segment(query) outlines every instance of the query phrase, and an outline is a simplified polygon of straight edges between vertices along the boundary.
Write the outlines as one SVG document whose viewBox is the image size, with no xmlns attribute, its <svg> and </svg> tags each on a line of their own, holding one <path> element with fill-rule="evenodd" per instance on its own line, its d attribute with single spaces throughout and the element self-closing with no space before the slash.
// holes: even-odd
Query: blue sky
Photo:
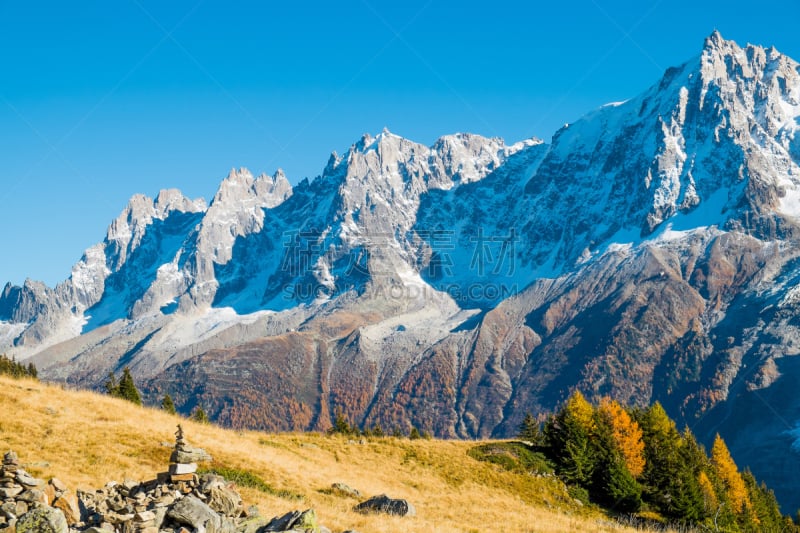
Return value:
<svg viewBox="0 0 800 533">
<path fill-rule="evenodd" d="M 511 143 L 534 135 L 548 140 L 558 127 L 607 102 L 631 98 L 656 82 L 666 68 L 682 63 L 699 54 L 705 37 L 716 27 L 726 39 L 774 46 L 800 60 L 799 2 L 663 1 L 470 2 L 430 1 L 255 2 L 114 0 L 50 2 L 0 0 L 0 251 L 0 283 L 37 279 L 52 285 L 66 278 L 85 248 L 103 239 L 107 226 L 135 192 L 155 195 L 160 188 L 179 188 L 189 196 L 210 198 L 230 168 L 244 166 L 257 174 L 283 168 L 292 182 L 319 174 L 332 150 L 344 151 L 365 132 L 378 133 L 384 128 L 427 145 L 443 134 L 463 131 L 502 137 Z"/>
</svg>

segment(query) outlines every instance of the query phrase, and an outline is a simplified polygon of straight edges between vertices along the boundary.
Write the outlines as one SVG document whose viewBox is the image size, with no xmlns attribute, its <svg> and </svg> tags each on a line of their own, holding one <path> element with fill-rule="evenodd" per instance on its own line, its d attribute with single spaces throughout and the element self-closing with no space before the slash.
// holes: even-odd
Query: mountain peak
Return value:
<svg viewBox="0 0 800 533">
<path fill-rule="evenodd" d="M 371 146 L 375 139 L 368 133 L 362 135 L 359 141 L 355 143 L 354 147 L 356 151 L 362 151 L 366 150 L 370 146 Z"/>
<path fill-rule="evenodd" d="M 183 212 L 198 212 L 205 211 L 206 207 L 204 199 L 189 200 L 179 189 L 162 189 L 156 197 L 154 204 L 154 208 L 158 218 L 164 218 L 169 211 L 177 210 Z"/>
<path fill-rule="evenodd" d="M 272 177 L 272 181 L 276 183 L 280 181 L 288 181 L 288 180 L 283 169 L 282 168 L 278 168 L 275 172 Z"/>
<path fill-rule="evenodd" d="M 261 207 L 273 207 L 279 204 L 291 195 L 292 188 L 282 169 L 277 169 L 273 176 L 262 174 L 255 178 L 247 168 L 241 168 L 237 170 L 232 168 L 228 175 L 221 183 L 211 203 L 211 206 L 223 204 L 233 207 L 243 202 L 254 202 Z"/>
<path fill-rule="evenodd" d="M 705 39 L 704 48 L 719 48 L 725 44 L 726 42 L 719 31 L 715 28 L 712 33 Z"/>
</svg>

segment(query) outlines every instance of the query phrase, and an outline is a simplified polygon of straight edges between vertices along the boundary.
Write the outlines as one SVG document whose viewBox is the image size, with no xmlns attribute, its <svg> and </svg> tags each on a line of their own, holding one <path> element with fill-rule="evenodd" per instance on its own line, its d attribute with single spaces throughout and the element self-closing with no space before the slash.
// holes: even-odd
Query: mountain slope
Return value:
<svg viewBox="0 0 800 533">
<path fill-rule="evenodd" d="M 213 466 L 230 468 L 256 475 L 273 488 L 273 495 L 247 486 L 237 486 L 246 505 L 257 504 L 262 516 L 271 517 L 297 509 L 315 508 L 320 522 L 337 532 L 356 528 L 363 533 L 421 531 L 441 532 L 479 530 L 490 520 L 514 531 L 526 531 L 534 522 L 537 531 L 629 531 L 609 521 L 603 514 L 577 507 L 555 480 L 515 474 L 472 459 L 467 454 L 474 442 L 371 438 L 363 444 L 342 437 L 313 434 L 272 434 L 234 431 L 196 423 L 153 409 L 143 409 L 123 400 L 0 376 L 0 447 L 14 450 L 29 472 L 40 478 L 58 477 L 71 491 L 101 489 L 108 481 L 147 481 L 166 469 L 174 440 L 175 425 L 181 423 L 190 444 L 206 449 L 214 459 Z M 418 509 L 415 517 L 390 517 L 383 515 L 361 515 L 351 510 L 359 500 L 331 493 L 330 486 L 338 481 L 360 490 L 367 497 L 383 493 L 408 499 Z"/>
<path fill-rule="evenodd" d="M 7 286 L 0 297 L 0 340 L 11 355 L 34 360 L 46 377 L 98 388 L 109 372 L 130 365 L 151 402 L 168 391 L 185 413 L 201 402 L 216 420 L 231 426 L 273 429 L 327 429 L 338 410 L 360 426 L 419 427 L 450 438 L 512 435 L 526 412 L 549 413 L 576 387 L 593 399 L 606 395 L 641 406 L 657 400 L 708 442 L 722 428 L 736 458 L 775 488 L 786 507 L 800 506 L 790 473 L 800 460 L 793 446 L 799 411 L 788 395 L 799 371 L 790 356 L 798 355 L 798 223 L 800 212 L 800 75 L 797 63 L 773 49 L 737 45 L 713 33 L 699 56 L 671 70 L 641 96 L 599 108 L 555 133 L 549 145 L 533 139 L 507 147 L 502 140 L 464 134 L 448 136 L 427 147 L 387 132 L 362 138 L 343 155 L 333 154 L 320 177 L 291 187 L 283 175 L 254 177 L 245 170 L 230 173 L 208 207 L 169 190 L 152 200 L 137 195 L 110 228 L 105 241 L 87 251 L 68 280 L 53 289 L 29 280 L 21 287 Z M 732 437 L 735 432 L 764 435 L 760 442 Z M 770 399 L 763 410 L 751 408 L 757 399 Z"/>
</svg>

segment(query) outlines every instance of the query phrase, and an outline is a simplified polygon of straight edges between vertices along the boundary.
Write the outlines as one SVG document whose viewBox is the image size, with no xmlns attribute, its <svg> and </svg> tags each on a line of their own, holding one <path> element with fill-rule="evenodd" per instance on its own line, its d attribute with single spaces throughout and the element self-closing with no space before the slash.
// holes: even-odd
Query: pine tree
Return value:
<svg viewBox="0 0 800 533">
<path fill-rule="evenodd" d="M 352 427 L 343 413 L 340 409 L 337 409 L 335 415 L 333 426 L 330 428 L 329 433 L 334 434 L 350 435 L 354 432 L 354 428 Z"/>
<path fill-rule="evenodd" d="M 376 422 L 371 430 L 372 436 L 377 437 L 382 437 L 385 435 L 383 430 L 379 423 Z"/>
<path fill-rule="evenodd" d="M 552 457 L 556 462 L 559 474 L 569 483 L 573 483 L 585 487 L 589 486 L 596 461 L 596 451 L 591 442 L 591 433 L 595 430 L 594 413 L 594 408 L 588 403 L 580 392 L 576 391 L 557 414 L 549 419 L 545 427 L 545 438 Z"/>
<path fill-rule="evenodd" d="M 141 396 L 133 380 L 129 367 L 125 367 L 123 370 L 123 375 L 119 382 L 118 389 L 118 393 L 119 397 L 138 405 L 142 405 Z"/>
<path fill-rule="evenodd" d="M 697 479 L 703 500 L 704 510 L 708 516 L 712 516 L 718 511 L 720 503 L 718 500 L 714 487 L 711 481 L 705 471 L 701 471 L 698 475 Z"/>
<path fill-rule="evenodd" d="M 412 426 L 412 427 L 409 434 L 409 438 L 412 440 L 416 440 L 421 439 L 421 435 L 419 431 L 416 427 Z"/>
<path fill-rule="evenodd" d="M 752 511 L 750 519 L 750 523 L 754 526 L 758 526 L 765 531 L 782 531 L 785 520 L 781 514 L 777 500 L 774 495 L 773 491 L 769 490 L 763 482 L 759 485 L 753 475 L 748 469 L 741 474 L 747 488 L 749 497 L 752 503 Z"/>
<path fill-rule="evenodd" d="M 113 372 L 109 372 L 108 378 L 104 386 L 108 394 L 113 397 L 119 397 L 119 384 Z"/>
<path fill-rule="evenodd" d="M 700 474 L 710 467 L 706 454 L 687 426 L 681 437 L 681 444 L 678 451 L 679 465 L 674 477 L 672 485 L 673 489 L 673 499 L 671 508 L 675 516 L 681 521 L 698 522 L 708 516 L 707 508 L 704 501 L 705 497 L 704 491 L 699 482 Z"/>
<path fill-rule="evenodd" d="M 177 414 L 176 408 L 172 399 L 169 394 L 165 394 L 165 395 L 161 403 L 161 406 L 164 411 L 170 414 Z"/>
<path fill-rule="evenodd" d="M 639 423 L 643 432 L 645 459 L 645 468 L 641 477 L 645 490 L 646 499 L 654 504 L 660 512 L 670 517 L 680 519 L 680 512 L 675 507 L 675 503 L 679 489 L 676 483 L 676 473 L 680 470 L 681 462 L 680 454 L 681 436 L 674 423 L 666 413 L 660 403 L 656 402 L 647 409 L 639 414 Z"/>
<path fill-rule="evenodd" d="M 16 361 L 16 357 L 9 358 L 4 354 L 0 356 L 0 374 L 8 375 L 14 378 L 20 378 L 29 377 L 34 379 L 38 378 L 38 371 L 33 363 L 24 364 Z"/>
<path fill-rule="evenodd" d="M 204 424 L 208 424 L 210 421 L 205 411 L 201 405 L 197 405 L 193 411 L 190 418 L 196 422 Z"/>
<path fill-rule="evenodd" d="M 530 442 L 535 446 L 539 446 L 543 444 L 543 436 L 539 426 L 539 424 L 530 412 L 527 412 L 520 426 L 517 436 L 520 440 Z"/>
</svg>

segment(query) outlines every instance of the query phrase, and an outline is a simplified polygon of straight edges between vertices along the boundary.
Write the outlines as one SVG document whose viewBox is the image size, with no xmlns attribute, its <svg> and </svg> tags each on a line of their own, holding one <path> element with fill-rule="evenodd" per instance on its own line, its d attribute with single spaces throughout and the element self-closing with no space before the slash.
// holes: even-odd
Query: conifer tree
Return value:
<svg viewBox="0 0 800 533">
<path fill-rule="evenodd" d="M 713 485 L 706 472 L 703 470 L 698 475 L 698 485 L 700 489 L 703 500 L 704 511 L 706 515 L 711 516 L 717 512 L 720 504 Z"/>
<path fill-rule="evenodd" d="M 632 476 L 637 479 L 643 472 L 645 464 L 643 434 L 641 429 L 636 421 L 632 419 L 622 406 L 617 402 L 608 398 L 602 399 L 598 408 L 600 412 L 605 414 L 605 418 L 610 428 L 614 443 L 624 459 L 625 465 Z"/>
<path fill-rule="evenodd" d="M 704 501 L 704 492 L 699 482 L 700 474 L 710 467 L 705 452 L 687 426 L 682 435 L 678 452 L 679 464 L 672 483 L 673 498 L 670 508 L 674 516 L 684 522 L 698 522 L 709 515 Z"/>
<path fill-rule="evenodd" d="M 673 506 L 678 490 L 676 483 L 676 473 L 680 470 L 681 460 L 680 456 L 681 436 L 674 423 L 666 413 L 660 403 L 656 402 L 647 409 L 639 414 L 639 423 L 643 432 L 645 459 L 645 468 L 641 479 L 644 485 L 646 497 L 664 514 L 671 517 L 680 518 L 679 513 Z"/>
<path fill-rule="evenodd" d="M 606 402 L 606 408 L 600 408 L 596 411 L 594 436 L 596 440 L 595 448 L 596 458 L 592 481 L 592 492 L 597 500 L 616 511 L 627 512 L 635 512 L 639 510 L 642 504 L 642 488 L 636 481 L 627 466 L 628 461 L 619 443 L 620 438 L 618 430 L 621 424 L 621 418 L 620 411 L 625 412 L 621 408 L 617 410 L 610 406 L 610 402 Z"/>
<path fill-rule="evenodd" d="M 530 442 L 535 446 L 540 446 L 543 442 L 543 436 L 539 426 L 539 424 L 530 412 L 527 412 L 520 426 L 517 437 L 522 440 Z"/>
<path fill-rule="evenodd" d="M 169 394 L 165 394 L 165 395 L 161 403 L 161 406 L 164 411 L 170 414 L 177 414 L 176 408 L 172 399 Z"/>
<path fill-rule="evenodd" d="M 210 421 L 205 411 L 201 405 L 197 405 L 193 411 L 190 418 L 196 422 L 204 424 L 208 424 Z"/>
<path fill-rule="evenodd" d="M 107 380 L 104 386 L 108 394 L 113 397 L 119 397 L 119 384 L 113 372 L 114 371 L 110 372 Z"/>
<path fill-rule="evenodd" d="M 722 483 L 727 497 L 730 502 L 734 513 L 739 516 L 746 515 L 751 507 L 751 503 L 745 483 L 724 441 L 718 433 L 713 443 L 711 453 L 711 460 L 716 474 Z"/>
<path fill-rule="evenodd" d="M 591 434 L 594 430 L 594 409 L 586 400 L 580 392 L 576 391 L 568 400 L 562 409 L 555 416 L 550 418 L 545 428 L 545 434 L 548 446 L 557 464 L 559 473 L 567 482 L 587 487 L 591 481 L 596 459 L 596 451 L 591 442 Z"/>
<path fill-rule="evenodd" d="M 354 429 L 350 424 L 345 416 L 341 410 L 337 408 L 335 415 L 333 426 L 330 428 L 329 433 L 336 434 L 349 435 L 353 433 Z"/>
<path fill-rule="evenodd" d="M 750 520 L 751 524 L 758 525 L 763 531 L 781 531 L 785 525 L 785 518 L 781 515 L 779 506 L 773 491 L 769 490 L 763 482 L 759 485 L 753 475 L 749 470 L 745 470 L 742 474 L 742 478 L 746 485 L 749 497 L 752 503 L 752 510 Z"/>
<path fill-rule="evenodd" d="M 16 361 L 16 357 L 9 358 L 4 354 L 0 356 L 0 374 L 10 375 L 15 378 L 31 377 L 35 379 L 38 378 L 38 371 L 33 363 L 24 364 Z"/>
<path fill-rule="evenodd" d="M 118 389 L 118 396 L 131 402 L 138 405 L 142 405 L 141 396 L 133 380 L 129 367 L 125 367 L 123 370 L 123 375 L 119 382 Z"/>
<path fill-rule="evenodd" d="M 412 440 L 417 440 L 422 438 L 422 437 L 418 429 L 414 426 L 412 426 L 412 427 L 409 434 L 409 438 Z"/>
</svg>

